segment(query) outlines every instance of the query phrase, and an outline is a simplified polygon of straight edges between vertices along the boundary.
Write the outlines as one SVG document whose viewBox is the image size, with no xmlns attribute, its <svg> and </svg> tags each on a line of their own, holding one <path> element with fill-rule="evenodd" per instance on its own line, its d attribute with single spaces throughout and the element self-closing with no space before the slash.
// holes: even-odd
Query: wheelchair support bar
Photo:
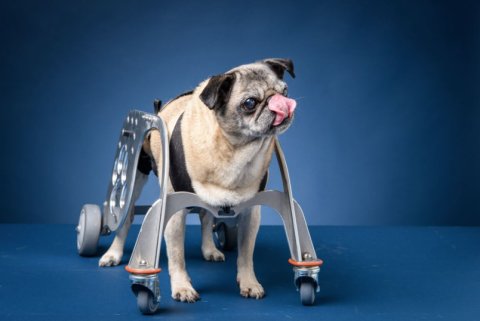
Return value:
<svg viewBox="0 0 480 321">
<path fill-rule="evenodd" d="M 213 207 L 202 201 L 196 194 L 185 192 L 167 193 L 169 174 L 169 144 L 167 128 L 162 119 L 154 115 L 134 110 L 130 112 L 124 123 L 119 140 L 112 173 L 104 206 L 101 231 L 105 234 L 118 229 L 126 220 L 131 203 L 140 152 L 145 138 L 150 130 L 159 130 L 162 146 L 162 168 L 159 176 L 160 196 L 147 211 L 145 206 L 135 206 L 135 213 L 140 214 L 146 213 L 136 243 L 126 270 L 131 274 L 132 289 L 137 296 L 137 303 L 142 313 L 151 314 L 157 309 L 160 298 L 158 274 L 160 272 L 159 261 L 164 230 L 171 217 L 176 213 L 184 209 L 204 209 L 218 220 L 235 220 L 245 210 L 254 206 L 268 206 L 273 209 L 281 216 L 289 246 L 290 254 L 289 263 L 293 265 L 295 286 L 300 290 L 303 305 L 314 304 L 314 290 L 318 291 L 318 273 L 323 262 L 316 255 L 302 209 L 298 203 L 293 199 L 288 169 L 279 141 L 275 138 L 275 152 L 283 183 L 283 192 L 272 190 L 259 192 L 250 200 L 229 208 Z M 95 234 L 96 225 L 91 224 L 93 232 L 79 233 L 79 253 L 87 253 L 91 243 L 85 242 L 86 236 Z M 77 231 L 93 219 L 86 217 L 83 210 Z M 96 208 L 89 205 L 90 217 L 98 216 Z"/>
</svg>

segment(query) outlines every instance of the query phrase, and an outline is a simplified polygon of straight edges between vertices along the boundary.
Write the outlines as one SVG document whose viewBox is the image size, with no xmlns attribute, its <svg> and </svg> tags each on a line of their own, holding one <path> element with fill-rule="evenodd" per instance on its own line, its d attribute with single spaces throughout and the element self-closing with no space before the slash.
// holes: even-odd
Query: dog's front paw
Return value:
<svg viewBox="0 0 480 321">
<path fill-rule="evenodd" d="M 215 247 L 211 248 L 202 248 L 202 252 L 204 259 L 208 261 L 212 261 L 216 262 L 225 261 L 225 255 Z"/>
<path fill-rule="evenodd" d="M 123 254 L 123 252 L 115 250 L 108 250 L 101 258 L 99 261 L 99 265 L 100 267 L 113 266 L 117 266 L 121 261 Z"/>
<path fill-rule="evenodd" d="M 183 282 L 182 284 L 178 285 L 173 285 L 172 283 L 172 298 L 177 301 L 192 303 L 200 299 L 200 296 L 189 282 Z"/>
<path fill-rule="evenodd" d="M 260 299 L 264 297 L 265 296 L 265 292 L 261 284 L 254 277 L 252 278 L 237 278 L 237 282 L 239 283 L 240 291 L 240 295 L 247 298 L 251 298 Z"/>
</svg>

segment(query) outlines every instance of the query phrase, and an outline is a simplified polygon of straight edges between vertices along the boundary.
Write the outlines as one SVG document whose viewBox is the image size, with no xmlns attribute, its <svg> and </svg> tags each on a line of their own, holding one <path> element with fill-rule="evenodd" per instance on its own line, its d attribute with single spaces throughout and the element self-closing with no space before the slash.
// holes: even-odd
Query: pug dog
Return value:
<svg viewBox="0 0 480 321">
<path fill-rule="evenodd" d="M 287 97 L 287 85 L 283 78 L 286 70 L 294 79 L 294 66 L 292 60 L 273 58 L 237 67 L 225 73 L 214 76 L 200 83 L 195 90 L 179 96 L 165 105 L 158 114 L 166 124 L 170 142 L 170 174 L 169 191 L 186 191 L 195 193 L 208 205 L 223 207 L 233 206 L 250 199 L 265 186 L 268 170 L 274 147 L 274 137 L 286 131 L 292 123 L 297 101 Z M 166 242 L 172 297 L 178 301 L 193 302 L 199 299 L 199 295 L 192 285 L 191 280 L 186 270 L 184 248 L 186 209 L 172 216 L 165 229 L 164 238 Z M 260 206 L 254 206 L 238 216 L 238 244 L 237 279 L 241 296 L 259 299 L 266 294 L 256 277 L 253 264 L 253 252 L 260 221 Z M 210 261 L 225 261 L 224 254 L 216 248 L 212 237 L 213 216 L 201 210 L 200 214 L 202 237 L 201 249 L 204 259 Z M 118 265 L 121 261 L 125 241 L 133 216 L 133 202 L 129 217 L 118 231 L 111 246 L 98 262 L 100 266 Z M 162 164 L 161 141 L 158 131 L 152 131 L 144 143 L 142 153 L 160 169 Z M 148 171 L 141 171 L 140 165 L 136 176 L 134 201 L 136 201 L 148 175 Z"/>
</svg>

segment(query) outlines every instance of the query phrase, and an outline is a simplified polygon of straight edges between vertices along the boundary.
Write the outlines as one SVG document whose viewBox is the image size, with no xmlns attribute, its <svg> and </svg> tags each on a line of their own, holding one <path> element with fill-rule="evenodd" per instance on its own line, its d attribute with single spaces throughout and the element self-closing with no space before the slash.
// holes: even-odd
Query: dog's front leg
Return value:
<svg viewBox="0 0 480 321">
<path fill-rule="evenodd" d="M 192 286 L 190 278 L 186 270 L 185 262 L 184 245 L 185 235 L 186 211 L 180 211 L 173 215 L 170 219 L 165 229 L 165 238 L 168 260 L 168 265 L 171 283 L 172 298 L 178 301 L 187 302 L 194 302 L 199 299 L 199 295 Z"/>
<path fill-rule="evenodd" d="M 123 254 L 124 246 L 127 235 L 132 222 L 134 217 L 134 207 L 135 203 L 140 195 L 143 188 L 148 179 L 148 175 L 143 174 L 137 170 L 136 176 L 135 178 L 134 189 L 130 206 L 127 217 L 123 225 L 117 231 L 114 240 L 112 244 L 108 250 L 101 258 L 99 262 L 99 266 L 103 267 L 108 266 L 114 266 L 118 265 L 121 261 Z"/>
<path fill-rule="evenodd" d="M 258 299 L 262 298 L 265 294 L 264 289 L 258 281 L 255 275 L 253 264 L 253 255 L 256 238 L 260 223 L 260 206 L 255 206 L 248 211 L 239 215 L 238 230 L 238 248 L 237 271 L 237 279 L 240 289 L 240 294 L 245 297 L 250 297 Z"/>
</svg>

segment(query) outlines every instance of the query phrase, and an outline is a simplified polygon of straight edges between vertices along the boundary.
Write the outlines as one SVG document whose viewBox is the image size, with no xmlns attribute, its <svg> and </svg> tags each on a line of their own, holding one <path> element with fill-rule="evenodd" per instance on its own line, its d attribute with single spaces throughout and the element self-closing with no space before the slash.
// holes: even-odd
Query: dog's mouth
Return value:
<svg viewBox="0 0 480 321">
<path fill-rule="evenodd" d="M 282 125 L 287 119 L 291 119 L 297 104 L 295 100 L 287 97 L 280 94 L 275 94 L 268 99 L 267 103 L 268 109 L 274 113 L 275 117 L 272 124 L 274 127 Z"/>
<path fill-rule="evenodd" d="M 293 117 L 293 113 L 292 115 L 285 118 L 279 124 L 275 125 L 276 121 L 275 120 L 277 119 L 274 119 L 268 129 L 269 132 L 275 134 L 279 133 L 283 133 L 290 125 L 292 121 Z"/>
<path fill-rule="evenodd" d="M 297 104 L 295 100 L 287 97 L 280 94 L 276 94 L 267 99 L 267 107 L 273 118 L 267 131 L 271 134 L 279 134 L 284 132 L 290 125 L 292 121 Z"/>
</svg>

